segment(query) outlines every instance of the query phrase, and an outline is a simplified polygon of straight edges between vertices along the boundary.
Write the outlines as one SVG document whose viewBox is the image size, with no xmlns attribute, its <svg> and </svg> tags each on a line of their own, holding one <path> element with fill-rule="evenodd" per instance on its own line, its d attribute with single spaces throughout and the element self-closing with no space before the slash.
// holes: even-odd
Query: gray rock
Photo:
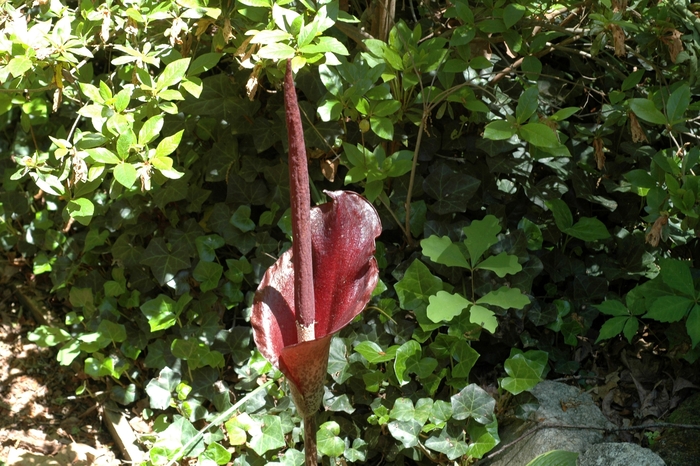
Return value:
<svg viewBox="0 0 700 466">
<path fill-rule="evenodd" d="M 639 466 L 665 466 L 666 464 L 659 456 L 650 450 L 642 447 L 636 444 L 628 443 L 602 443 L 591 446 L 583 455 L 579 457 L 578 466 L 626 466 L 630 465 Z"/>
<path fill-rule="evenodd" d="M 535 457 L 552 450 L 564 450 L 583 453 L 593 444 L 604 442 L 603 430 L 614 427 L 604 416 L 588 394 L 574 387 L 557 382 L 545 381 L 532 388 L 531 393 L 538 399 L 539 407 L 533 417 L 534 421 L 517 423 L 503 428 L 501 434 L 501 443 L 506 445 L 540 425 L 547 424 L 568 426 L 568 428 L 542 428 L 515 444 L 502 454 L 495 457 L 493 461 L 486 463 L 492 466 L 524 466 Z"/>
</svg>

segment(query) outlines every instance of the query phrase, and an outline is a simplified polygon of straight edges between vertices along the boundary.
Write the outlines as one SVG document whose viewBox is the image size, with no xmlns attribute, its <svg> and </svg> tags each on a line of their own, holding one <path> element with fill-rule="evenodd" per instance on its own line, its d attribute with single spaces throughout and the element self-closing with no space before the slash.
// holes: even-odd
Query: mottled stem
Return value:
<svg viewBox="0 0 700 466">
<path fill-rule="evenodd" d="M 284 83 L 284 98 L 289 147 L 290 192 L 293 242 L 294 280 L 296 319 L 298 342 L 314 340 L 315 309 L 310 221 L 310 194 L 308 172 L 308 165 L 305 147 L 302 123 L 294 83 L 291 63 L 288 59 Z"/>
<path fill-rule="evenodd" d="M 317 428 L 316 423 L 316 413 L 304 417 L 304 437 L 305 459 L 305 466 L 318 466 L 316 435 Z"/>
</svg>

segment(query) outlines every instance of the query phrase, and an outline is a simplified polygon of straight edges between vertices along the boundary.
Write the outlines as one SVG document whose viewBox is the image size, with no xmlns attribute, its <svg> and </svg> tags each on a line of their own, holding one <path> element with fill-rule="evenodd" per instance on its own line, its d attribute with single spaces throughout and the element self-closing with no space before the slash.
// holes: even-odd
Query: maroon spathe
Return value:
<svg viewBox="0 0 700 466">
<path fill-rule="evenodd" d="M 378 280 L 378 268 L 374 256 L 376 239 L 381 233 L 380 219 L 372 204 L 356 193 L 347 191 L 326 192 L 331 202 L 309 209 L 307 163 L 303 142 L 303 135 L 289 63 L 285 80 L 285 101 L 290 147 L 290 194 L 292 207 L 294 247 L 283 254 L 264 274 L 255 296 L 251 319 L 255 342 L 261 353 L 284 373 L 290 384 L 293 399 L 301 415 L 306 418 L 317 411 L 321 403 L 332 334 L 339 331 L 360 313 L 369 300 Z M 295 257 L 308 258 L 309 249 L 311 254 L 311 274 L 295 271 Z M 314 339 L 299 342 L 299 324 L 307 327 L 313 323 Z M 304 307 L 316 309 L 297 309 L 300 303 L 307 302 L 311 289 L 313 293 L 313 302 Z M 307 260 L 303 260 L 300 269 L 309 270 Z"/>
<path fill-rule="evenodd" d="M 357 193 L 344 191 L 326 192 L 332 201 L 312 209 L 310 218 L 312 239 L 314 294 L 316 315 L 315 340 L 299 343 L 297 338 L 292 249 L 285 252 L 265 274 L 256 293 L 251 320 L 256 344 L 263 355 L 281 370 L 302 396 L 314 398 L 315 392 L 320 389 L 321 393 L 327 366 L 331 335 L 340 330 L 362 311 L 378 281 L 378 269 L 374 255 L 376 238 L 381 232 L 380 220 L 373 206 Z"/>
</svg>

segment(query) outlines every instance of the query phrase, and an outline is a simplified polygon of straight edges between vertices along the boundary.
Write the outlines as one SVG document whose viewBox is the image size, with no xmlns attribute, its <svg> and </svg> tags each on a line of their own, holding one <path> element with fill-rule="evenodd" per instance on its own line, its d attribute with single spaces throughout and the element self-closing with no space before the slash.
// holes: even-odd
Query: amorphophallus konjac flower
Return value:
<svg viewBox="0 0 700 466">
<path fill-rule="evenodd" d="M 300 115 L 291 67 L 288 61 L 284 84 L 285 106 L 289 143 L 290 190 L 293 245 L 264 274 L 255 296 L 251 319 L 255 343 L 262 354 L 283 373 L 288 381 L 293 401 L 304 420 L 306 465 L 317 464 L 315 415 L 321 404 L 332 335 L 342 329 L 360 313 L 369 300 L 378 280 L 378 268 L 374 256 L 376 239 L 381 233 L 380 219 L 372 204 L 358 194 L 347 191 L 326 192 L 330 202 L 311 208 L 307 161 Z"/>
</svg>

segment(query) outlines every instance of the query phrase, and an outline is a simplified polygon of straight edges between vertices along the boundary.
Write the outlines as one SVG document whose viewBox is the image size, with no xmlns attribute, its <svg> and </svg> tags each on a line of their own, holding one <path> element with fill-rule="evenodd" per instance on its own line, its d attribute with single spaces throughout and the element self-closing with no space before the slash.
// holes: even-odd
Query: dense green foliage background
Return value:
<svg viewBox="0 0 700 466">
<path fill-rule="evenodd" d="M 0 17 L 0 165 L 0 241 L 6 261 L 23 266 L 26 280 L 52 291 L 51 306 L 68 308 L 64 322 L 38 328 L 31 337 L 41 345 L 57 346 L 60 364 L 79 363 L 93 380 L 111 379 L 111 398 L 126 406 L 148 398 L 142 417 L 153 422 L 154 435 L 142 438 L 153 465 L 195 456 L 200 464 L 302 464 L 299 422 L 278 372 L 255 350 L 248 321 L 253 294 L 263 272 L 290 244 L 286 135 L 280 86 L 286 58 L 293 61 L 302 108 L 315 202 L 324 201 L 323 189 L 357 189 L 377 206 L 385 229 L 376 248 L 381 280 L 365 313 L 333 340 L 327 388 L 318 439 L 324 462 L 469 463 L 490 451 L 499 442 L 497 418 L 510 397 L 530 388 L 548 374 L 591 376 L 583 364 L 592 347 L 623 338 L 632 344 L 650 331 L 661 350 L 692 363 L 700 356 L 700 295 L 696 286 L 700 186 L 698 136 L 700 21 L 689 1 L 540 2 L 524 0 L 376 3 L 300 0 L 201 0 L 107 2 L 42 0 L 32 3 L 5 1 Z"/>
</svg>

